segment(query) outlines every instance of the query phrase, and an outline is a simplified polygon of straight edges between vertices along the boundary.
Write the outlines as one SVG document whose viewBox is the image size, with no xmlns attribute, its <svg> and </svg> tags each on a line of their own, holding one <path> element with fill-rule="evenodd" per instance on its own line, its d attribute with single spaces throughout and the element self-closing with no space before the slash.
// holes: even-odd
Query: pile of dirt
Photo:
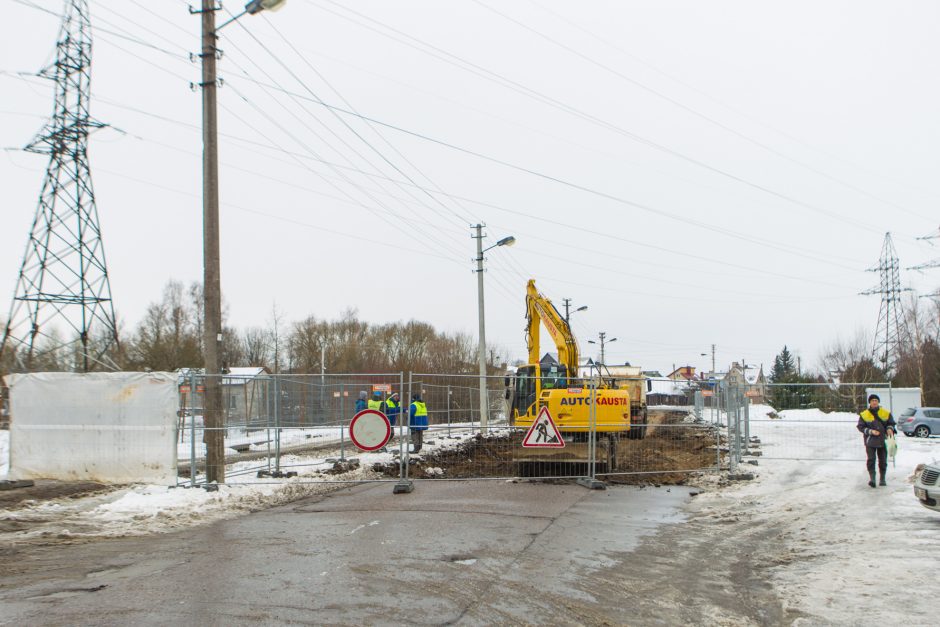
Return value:
<svg viewBox="0 0 940 627">
<path fill-rule="evenodd" d="M 681 423 L 679 416 L 669 418 L 654 429 L 650 429 L 643 440 L 616 438 L 613 444 L 616 455 L 613 473 L 609 472 L 606 462 L 609 442 L 599 443 L 596 472 L 601 479 L 612 483 L 642 485 L 680 485 L 686 483 L 693 471 L 714 468 L 718 462 L 719 437 L 717 431 L 707 426 Z M 586 443 L 572 442 L 564 449 L 537 450 L 523 449 L 521 431 L 489 437 L 477 436 L 455 447 L 410 457 L 409 476 L 419 478 L 431 476 L 444 479 L 521 477 L 552 478 L 583 476 L 588 474 L 587 462 L 571 461 L 571 455 L 586 449 Z M 373 470 L 389 477 L 397 477 L 399 473 L 398 461 L 385 464 L 376 464 Z"/>
</svg>

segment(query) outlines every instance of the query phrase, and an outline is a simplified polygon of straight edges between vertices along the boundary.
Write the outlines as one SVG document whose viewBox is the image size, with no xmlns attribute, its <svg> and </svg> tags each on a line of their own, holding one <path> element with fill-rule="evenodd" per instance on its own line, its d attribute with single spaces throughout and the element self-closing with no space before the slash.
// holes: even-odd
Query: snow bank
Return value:
<svg viewBox="0 0 940 627">
<path fill-rule="evenodd" d="M 211 493 L 201 488 L 142 485 L 117 488 L 110 492 L 80 498 L 30 502 L 19 508 L 0 512 L 0 518 L 16 523 L 10 526 L 23 530 L 6 534 L 11 541 L 42 537 L 116 536 L 167 532 L 281 504 L 345 487 L 351 482 L 390 479 L 372 471 L 373 465 L 397 462 L 401 439 L 399 430 L 386 452 L 364 453 L 353 447 L 344 433 L 345 449 L 339 449 L 340 429 L 284 430 L 281 441 L 282 450 L 309 444 L 324 444 L 327 448 L 312 452 L 285 453 L 281 457 L 280 470 L 297 472 L 298 476 L 287 479 L 257 478 L 258 469 L 274 469 L 274 462 L 263 458 L 226 464 L 226 485 Z M 423 454 L 457 445 L 476 435 L 469 425 L 453 425 L 451 429 L 434 427 L 426 433 Z M 326 458 L 339 458 L 344 451 L 346 459 L 359 459 L 359 467 L 341 474 L 328 474 L 323 471 L 333 470 L 334 462 L 325 462 Z M 424 475 L 430 478 L 446 477 L 441 469 L 433 469 Z M 180 461 L 188 461 L 189 441 L 183 443 L 188 454 Z M 237 438 L 228 438 L 227 446 L 238 442 Z M 264 451 L 268 444 L 251 445 Z M 0 447 L 5 446 L 6 439 L 0 439 Z M 247 436 L 253 438 L 256 431 Z"/>
<path fill-rule="evenodd" d="M 940 554 L 940 514 L 922 507 L 914 497 L 911 482 L 917 464 L 940 460 L 940 438 L 920 439 L 900 437 L 896 465 L 888 468 L 888 487 L 869 488 L 862 438 L 855 428 L 856 414 L 826 414 L 817 410 L 780 411 L 780 419 L 751 423 L 751 433 L 759 432 L 765 457 L 758 457 L 759 466 L 742 465 L 741 470 L 758 474 L 757 480 L 700 496 L 695 502 L 701 514 L 715 517 L 739 515 L 747 528 L 754 526 L 774 532 L 774 542 L 760 547 L 765 564 L 777 590 L 789 606 L 807 614 L 795 624 L 894 624 L 902 621 L 911 624 L 932 624 L 936 621 L 927 598 L 908 595 L 899 607 L 894 585 L 926 578 L 936 569 L 936 556 Z M 804 459 L 767 459 L 766 454 L 798 441 Z"/>
<path fill-rule="evenodd" d="M 0 430 L 0 479 L 4 478 L 7 476 L 9 469 L 9 430 Z"/>
</svg>

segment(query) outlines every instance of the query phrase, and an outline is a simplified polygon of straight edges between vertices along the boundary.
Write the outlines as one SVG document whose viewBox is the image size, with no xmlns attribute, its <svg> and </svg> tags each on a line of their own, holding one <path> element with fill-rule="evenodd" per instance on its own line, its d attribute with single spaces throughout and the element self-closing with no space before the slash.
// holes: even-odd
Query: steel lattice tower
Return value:
<svg viewBox="0 0 940 627">
<path fill-rule="evenodd" d="M 899 266 L 899 262 L 890 232 L 885 235 L 884 243 L 878 265 L 867 271 L 880 273 L 880 285 L 860 293 L 864 295 L 881 295 L 881 303 L 873 347 L 873 361 L 880 364 L 886 374 L 893 374 L 901 347 L 902 318 L 901 313 L 901 293 L 911 288 L 901 288 Z"/>
<path fill-rule="evenodd" d="M 55 105 L 52 119 L 27 147 L 27 151 L 49 155 L 48 165 L 0 349 L 16 370 L 31 370 L 49 367 L 49 356 L 61 356 L 66 352 L 73 368 L 86 371 L 101 367 L 115 367 L 109 355 L 118 346 L 114 310 L 87 153 L 89 132 L 104 126 L 89 115 L 91 54 L 91 33 L 87 0 L 70 0 L 66 8 L 57 42 L 56 61 L 39 74 L 55 82 Z"/>
</svg>

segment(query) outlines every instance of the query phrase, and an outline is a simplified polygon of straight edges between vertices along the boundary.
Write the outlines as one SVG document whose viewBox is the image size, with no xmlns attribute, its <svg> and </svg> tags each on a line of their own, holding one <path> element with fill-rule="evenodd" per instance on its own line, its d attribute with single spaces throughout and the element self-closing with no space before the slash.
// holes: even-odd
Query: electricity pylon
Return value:
<svg viewBox="0 0 940 627">
<path fill-rule="evenodd" d="M 55 62 L 39 74 L 55 82 L 55 104 L 52 119 L 27 147 L 27 151 L 50 155 L 35 216 L 20 271 L 0 351 L 13 369 L 26 371 L 61 366 L 84 371 L 116 367 L 110 355 L 118 345 L 115 316 L 87 153 L 89 132 L 105 125 L 90 117 L 91 32 L 87 0 L 69 0 L 58 37 Z"/>
<path fill-rule="evenodd" d="M 879 273 L 880 279 L 879 285 L 861 293 L 861 295 L 881 295 L 881 303 L 873 347 L 873 360 L 881 365 L 883 371 L 887 374 L 893 374 L 901 348 L 901 330 L 902 326 L 901 315 L 901 293 L 912 289 L 900 287 L 899 262 L 890 232 L 885 235 L 884 243 L 878 265 L 867 271 Z"/>
</svg>

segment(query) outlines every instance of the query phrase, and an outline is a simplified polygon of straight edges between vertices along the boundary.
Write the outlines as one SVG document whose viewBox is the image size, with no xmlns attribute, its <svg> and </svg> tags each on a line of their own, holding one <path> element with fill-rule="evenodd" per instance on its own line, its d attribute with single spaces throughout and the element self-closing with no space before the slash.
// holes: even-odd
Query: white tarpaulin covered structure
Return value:
<svg viewBox="0 0 940 627">
<path fill-rule="evenodd" d="M 171 484 L 176 482 L 176 429 L 178 400 L 177 375 L 169 373 L 36 373 L 10 376 L 11 429 L 10 438 L 10 476 L 17 478 L 48 478 L 64 480 L 91 480 L 113 483 L 141 482 Z"/>
</svg>

